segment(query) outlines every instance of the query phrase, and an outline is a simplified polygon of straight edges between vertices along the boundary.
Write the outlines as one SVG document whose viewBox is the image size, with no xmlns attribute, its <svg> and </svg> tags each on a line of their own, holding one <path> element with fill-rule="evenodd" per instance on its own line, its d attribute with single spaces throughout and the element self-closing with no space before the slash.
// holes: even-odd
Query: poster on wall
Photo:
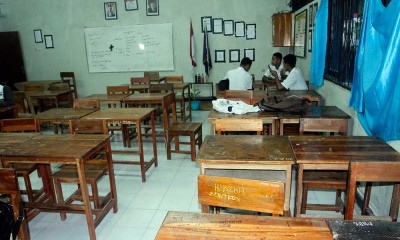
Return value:
<svg viewBox="0 0 400 240">
<path fill-rule="evenodd" d="M 306 33 L 307 21 L 307 10 L 305 10 L 294 16 L 296 17 L 295 18 L 295 22 L 294 37 L 294 54 L 299 57 L 304 58 L 306 57 L 306 37 L 307 31 Z"/>
</svg>

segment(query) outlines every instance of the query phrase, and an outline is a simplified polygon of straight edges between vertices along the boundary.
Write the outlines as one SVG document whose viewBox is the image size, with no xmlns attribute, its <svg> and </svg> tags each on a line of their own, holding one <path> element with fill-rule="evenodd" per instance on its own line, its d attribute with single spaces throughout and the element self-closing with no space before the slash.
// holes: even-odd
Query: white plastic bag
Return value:
<svg viewBox="0 0 400 240">
<path fill-rule="evenodd" d="M 259 112 L 260 110 L 259 106 L 254 106 L 247 104 L 242 101 L 236 101 L 224 99 L 219 99 L 212 101 L 213 109 L 217 110 L 215 111 L 231 114 L 238 114 L 240 115 L 245 114 L 251 112 Z"/>
</svg>

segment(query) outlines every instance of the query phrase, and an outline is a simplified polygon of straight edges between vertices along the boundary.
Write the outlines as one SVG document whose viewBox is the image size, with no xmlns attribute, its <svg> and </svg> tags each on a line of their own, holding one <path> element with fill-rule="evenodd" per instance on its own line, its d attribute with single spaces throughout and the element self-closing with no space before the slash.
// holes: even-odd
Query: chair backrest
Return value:
<svg viewBox="0 0 400 240">
<path fill-rule="evenodd" d="M 271 213 L 275 216 L 279 215 L 283 215 L 284 203 L 284 182 L 278 182 L 254 180 L 224 177 L 203 175 L 198 175 L 198 199 L 200 204 L 220 207 L 224 207 L 240 209 L 261 212 Z"/>
<path fill-rule="evenodd" d="M 128 94 L 129 92 L 129 86 L 107 86 L 107 94 Z"/>
<path fill-rule="evenodd" d="M 69 82 L 63 82 L 61 83 L 54 83 L 49 86 L 49 90 L 70 90 L 70 86 Z"/>
<path fill-rule="evenodd" d="M 229 90 L 229 79 L 223 79 L 225 80 L 221 80 L 217 85 L 217 92 L 222 91 Z"/>
<path fill-rule="evenodd" d="M 158 84 L 150 84 L 149 87 L 149 92 L 151 93 L 168 92 L 172 92 L 174 91 L 174 87 L 172 83 L 162 83 Z"/>
<path fill-rule="evenodd" d="M 164 123 L 164 129 L 167 133 L 168 135 L 168 130 L 171 122 L 169 121 L 172 119 L 172 124 L 173 123 L 177 123 L 176 105 L 175 96 L 175 95 L 172 91 L 170 94 L 166 95 L 163 99 L 163 103 L 162 103 Z M 172 118 L 170 117 L 170 114 L 172 114 Z"/>
<path fill-rule="evenodd" d="M 352 220 L 354 211 L 355 197 L 357 189 L 356 183 L 359 182 L 400 182 L 400 172 L 398 168 L 398 162 L 389 162 L 380 161 L 376 162 L 349 162 L 349 170 L 347 190 L 347 201 L 345 215 L 345 220 Z"/>
<path fill-rule="evenodd" d="M 78 98 L 76 85 L 76 81 L 74 72 L 60 72 L 60 77 L 63 82 L 69 84 L 70 90 L 73 90 L 74 94 L 74 98 Z"/>
<path fill-rule="evenodd" d="M 165 79 L 165 83 L 182 83 L 184 82 L 183 77 L 184 76 L 166 76 Z"/>
<path fill-rule="evenodd" d="M 95 99 L 88 99 L 82 98 L 80 99 L 74 99 L 73 102 L 73 108 L 77 108 L 92 109 L 100 109 L 100 104 L 99 100 Z"/>
<path fill-rule="evenodd" d="M 333 119 L 329 120 L 316 118 L 300 118 L 300 125 L 299 134 L 302 135 L 306 132 L 321 132 L 334 133 L 338 133 L 344 136 L 347 136 L 348 132 L 348 121 L 344 121 L 340 119 Z"/>
<path fill-rule="evenodd" d="M 262 119 L 250 119 L 228 118 L 223 118 L 221 119 L 215 119 L 215 127 L 217 134 L 217 135 L 221 135 L 223 131 L 224 132 L 235 131 L 233 132 L 244 131 L 256 131 L 258 136 L 259 134 L 260 136 L 263 130 L 263 123 Z"/>
<path fill-rule="evenodd" d="M 160 78 L 159 72 L 144 72 L 144 77 L 148 77 L 150 78 L 150 82 L 157 82 L 157 83 L 159 82 L 159 78 Z"/>
<path fill-rule="evenodd" d="M 225 90 L 224 93 L 224 98 L 227 99 L 231 100 L 242 101 L 248 104 L 251 104 L 253 96 L 253 91 L 249 90 Z"/>
<path fill-rule="evenodd" d="M 70 120 L 69 123 L 69 129 L 70 133 L 74 134 L 107 134 L 108 132 L 106 121 L 102 120 L 84 120 L 78 119 L 76 120 Z"/>
<path fill-rule="evenodd" d="M 25 91 L 15 91 L 13 92 L 15 104 L 18 113 L 27 113 L 29 112 L 29 108 L 28 99 Z"/>
<path fill-rule="evenodd" d="M 25 92 L 26 91 L 43 91 L 43 85 L 41 84 L 30 83 L 29 85 L 28 83 L 24 85 Z"/>
<path fill-rule="evenodd" d="M 148 77 L 132 77 L 130 80 L 131 84 L 149 84 L 150 82 L 150 78 Z"/>
<path fill-rule="evenodd" d="M 40 132 L 40 130 L 39 121 L 35 118 L 18 118 L 14 119 L 5 119 L 1 120 L 1 132 Z"/>
</svg>

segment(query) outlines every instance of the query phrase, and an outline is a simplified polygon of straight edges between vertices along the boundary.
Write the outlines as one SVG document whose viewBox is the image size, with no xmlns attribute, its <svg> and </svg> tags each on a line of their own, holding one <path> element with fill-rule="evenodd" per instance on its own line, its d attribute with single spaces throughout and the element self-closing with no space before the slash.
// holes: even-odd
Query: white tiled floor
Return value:
<svg viewBox="0 0 400 240">
<path fill-rule="evenodd" d="M 110 212 L 96 229 L 97 239 L 105 239 L 109 240 L 116 239 L 140 239 L 145 240 L 154 238 L 168 210 L 200 212 L 200 207 L 197 200 L 197 177 L 199 173 L 199 166 L 194 162 L 190 162 L 190 155 L 178 154 L 172 154 L 172 160 L 166 160 L 164 141 L 158 140 L 157 145 L 159 166 L 150 168 L 147 173 L 147 181 L 142 183 L 138 166 L 124 165 L 115 165 L 115 171 L 118 199 L 119 212 L 115 213 Z M 68 214 L 67 219 L 63 223 L 57 213 L 41 213 L 29 223 L 30 231 L 32 240 L 63 239 L 89 239 L 85 216 L 81 214 Z M 208 135 L 210 130 L 207 118 L 209 111 L 194 111 L 193 122 L 203 122 L 203 136 Z M 333 199 L 334 193 L 318 192 L 311 191 L 308 198 L 310 202 L 319 202 L 326 199 Z M 107 190 L 107 177 L 99 184 L 100 192 Z M 147 152 L 151 153 L 151 145 L 149 141 L 144 145 Z M 73 189 L 72 185 L 64 188 L 66 194 Z M 293 212 L 294 196 L 292 193 L 291 206 Z M 112 158 L 122 159 L 117 155 Z M 320 212 L 314 212 L 318 214 L 327 214 Z M 119 141 L 112 144 L 121 144 Z M 293 181 L 293 193 L 295 185 Z"/>
</svg>

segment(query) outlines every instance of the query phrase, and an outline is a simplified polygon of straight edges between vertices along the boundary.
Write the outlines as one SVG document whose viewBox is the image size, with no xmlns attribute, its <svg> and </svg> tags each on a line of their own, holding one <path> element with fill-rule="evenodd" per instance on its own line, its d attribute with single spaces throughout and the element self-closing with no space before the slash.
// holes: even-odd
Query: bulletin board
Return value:
<svg viewBox="0 0 400 240">
<path fill-rule="evenodd" d="M 306 33 L 307 23 L 307 10 L 305 10 L 294 16 L 296 17 L 295 18 L 295 22 L 294 37 L 294 54 L 299 57 L 304 58 L 306 57 L 306 39 L 307 31 Z"/>
</svg>

